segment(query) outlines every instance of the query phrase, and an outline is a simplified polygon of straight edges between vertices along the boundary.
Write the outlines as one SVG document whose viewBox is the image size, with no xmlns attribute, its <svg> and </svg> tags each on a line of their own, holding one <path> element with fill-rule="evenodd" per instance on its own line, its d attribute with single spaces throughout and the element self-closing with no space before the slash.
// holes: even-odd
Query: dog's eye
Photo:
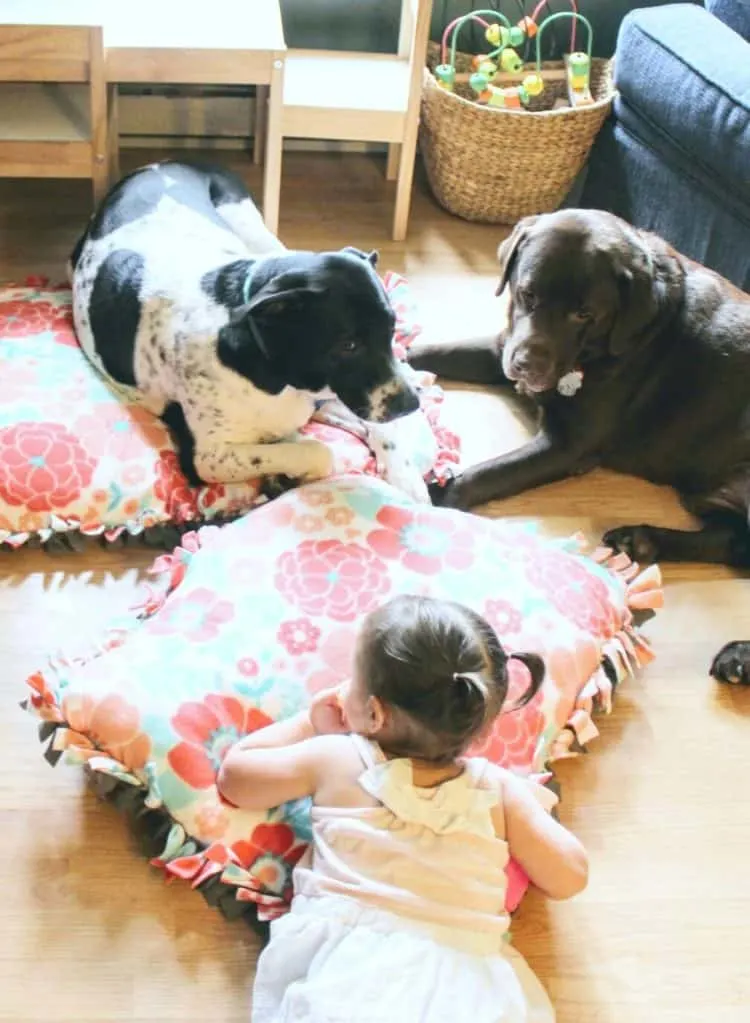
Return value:
<svg viewBox="0 0 750 1023">
<path fill-rule="evenodd" d="M 339 353 L 343 355 L 350 355 L 355 353 L 359 350 L 360 346 L 359 342 L 355 340 L 349 340 L 342 343 L 339 347 Z"/>
<path fill-rule="evenodd" d="M 569 314 L 575 322 L 582 323 L 590 321 L 593 317 L 593 313 L 590 309 L 583 307 Z"/>
</svg>

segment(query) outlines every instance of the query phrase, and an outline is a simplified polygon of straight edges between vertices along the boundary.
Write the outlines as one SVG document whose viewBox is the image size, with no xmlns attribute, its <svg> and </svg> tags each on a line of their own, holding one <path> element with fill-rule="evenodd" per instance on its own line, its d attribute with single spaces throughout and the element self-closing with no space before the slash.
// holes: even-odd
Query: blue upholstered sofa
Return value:
<svg viewBox="0 0 750 1023">
<path fill-rule="evenodd" d="M 750 0 L 706 0 L 706 8 L 685 4 L 672 4 L 628 13 L 619 30 L 616 52 L 616 81 L 619 91 L 611 116 L 594 146 L 582 191 L 575 204 L 611 210 L 640 227 L 658 232 L 685 254 L 716 270 L 750 292 Z"/>
</svg>

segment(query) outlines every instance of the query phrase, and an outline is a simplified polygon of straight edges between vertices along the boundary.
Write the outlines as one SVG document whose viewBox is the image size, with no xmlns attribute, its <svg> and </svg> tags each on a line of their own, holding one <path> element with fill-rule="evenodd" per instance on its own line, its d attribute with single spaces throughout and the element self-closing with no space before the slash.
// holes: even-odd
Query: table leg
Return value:
<svg viewBox="0 0 750 1023">
<path fill-rule="evenodd" d="M 386 180 L 393 181 L 397 178 L 399 170 L 401 154 L 401 145 L 398 143 L 389 143 L 387 149 Z"/>
<path fill-rule="evenodd" d="M 269 87 L 265 85 L 257 85 L 255 98 L 253 148 L 253 161 L 256 166 L 262 164 L 264 156 L 268 115 Z"/>
<path fill-rule="evenodd" d="M 278 230 L 283 138 L 283 108 L 284 64 L 283 54 L 275 54 L 273 60 L 269 94 L 266 136 L 263 209 L 265 223 L 269 230 L 276 234 Z"/>
</svg>

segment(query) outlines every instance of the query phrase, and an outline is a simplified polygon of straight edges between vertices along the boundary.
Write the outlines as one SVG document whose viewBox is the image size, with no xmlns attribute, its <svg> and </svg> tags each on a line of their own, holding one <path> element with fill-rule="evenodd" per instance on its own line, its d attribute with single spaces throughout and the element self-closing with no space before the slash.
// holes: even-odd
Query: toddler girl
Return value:
<svg viewBox="0 0 750 1023">
<path fill-rule="evenodd" d="M 514 856 L 536 886 L 553 898 L 568 898 L 583 889 L 587 879 L 587 857 L 578 841 L 542 809 L 527 783 L 482 759 L 462 756 L 500 714 L 508 691 L 507 657 L 494 631 L 482 617 L 457 603 L 403 595 L 366 617 L 357 644 L 353 679 L 339 690 L 318 694 L 309 712 L 257 731 L 231 749 L 220 770 L 219 787 L 228 800 L 243 808 L 263 810 L 293 799 L 312 795 L 313 844 L 294 872 L 294 896 L 290 913 L 272 924 L 270 943 L 259 958 L 251 1023 L 548 1023 L 555 1018 L 548 996 L 521 956 L 505 942 L 509 921 L 505 908 L 506 864 Z M 530 670 L 531 683 L 520 704 L 538 692 L 545 671 L 538 656 L 517 654 Z"/>
</svg>

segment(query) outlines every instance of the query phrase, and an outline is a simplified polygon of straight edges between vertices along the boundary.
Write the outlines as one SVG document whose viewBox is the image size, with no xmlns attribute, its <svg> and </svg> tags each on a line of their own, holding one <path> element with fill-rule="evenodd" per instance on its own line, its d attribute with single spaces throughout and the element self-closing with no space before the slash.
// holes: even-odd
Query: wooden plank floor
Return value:
<svg viewBox="0 0 750 1023">
<path fill-rule="evenodd" d="M 551 991 L 560 1023 L 736 1023 L 750 1019 L 750 867 L 750 802 L 743 791 L 750 764 L 750 694 L 716 686 L 706 675 L 711 656 L 726 639 L 750 636 L 750 586 L 726 569 L 688 565 L 665 568 L 666 610 L 648 627 L 659 658 L 640 679 L 625 686 L 590 755 L 559 767 L 564 788 L 563 819 L 584 839 L 592 858 L 589 890 L 569 904 L 548 904 L 532 893 L 515 922 L 516 943 Z M 0 556 L 0 861 L 4 883 L 0 931 L 0 1021 L 85 1023 L 96 1021 L 233 1023 L 246 1020 L 257 940 L 240 925 L 230 925 L 183 887 L 169 887 L 133 852 L 119 816 L 86 793 L 76 769 L 50 769 L 41 758 L 33 722 L 18 709 L 23 677 L 53 648 L 84 644 L 110 616 L 131 604 L 151 555 L 140 551 L 106 552 L 93 548 L 84 555 L 65 557 L 19 552 Z M 285 159 L 281 236 L 289 246 L 323 248 L 348 244 L 381 249 L 381 266 L 407 273 L 422 308 L 424 327 L 438 337 L 500 321 L 494 293 L 497 229 L 466 224 L 437 210 L 420 183 L 407 245 L 388 241 L 392 196 L 375 158 L 294 154 Z M 0 278 L 45 272 L 57 278 L 89 207 L 85 184 L 1 182 L 0 187 Z M 633 520 L 677 524 L 686 519 L 669 491 L 601 472 L 485 508 L 486 514 L 536 517 L 554 535 L 584 529 L 594 538 L 611 525 Z M 458 387 L 449 393 L 449 410 L 470 459 L 516 444 L 524 424 L 502 397 Z M 259 187 L 259 175 L 236 155 L 232 159 Z"/>
</svg>

